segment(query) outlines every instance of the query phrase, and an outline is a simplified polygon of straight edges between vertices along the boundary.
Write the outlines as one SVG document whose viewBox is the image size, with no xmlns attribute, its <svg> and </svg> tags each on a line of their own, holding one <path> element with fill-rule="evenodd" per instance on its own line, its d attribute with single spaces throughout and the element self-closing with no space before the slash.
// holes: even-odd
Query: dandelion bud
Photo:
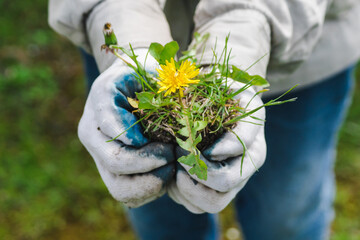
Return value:
<svg viewBox="0 0 360 240">
<path fill-rule="evenodd" d="M 117 45 L 117 39 L 112 28 L 110 23 L 107 23 L 104 25 L 103 32 L 105 40 L 105 44 L 108 48 L 111 45 Z"/>
</svg>

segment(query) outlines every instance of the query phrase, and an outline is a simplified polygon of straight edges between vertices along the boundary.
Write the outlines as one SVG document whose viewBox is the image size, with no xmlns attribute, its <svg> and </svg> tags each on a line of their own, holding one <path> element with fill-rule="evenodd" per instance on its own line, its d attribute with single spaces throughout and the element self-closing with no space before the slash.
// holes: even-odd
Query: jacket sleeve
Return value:
<svg viewBox="0 0 360 240">
<path fill-rule="evenodd" d="M 112 25 L 118 40 L 119 45 L 128 48 L 130 42 L 134 48 L 148 47 L 151 42 L 158 42 L 163 44 L 172 40 L 169 27 L 164 14 L 159 0 L 83 0 L 49 0 L 49 23 L 52 28 L 62 35 L 68 38 L 76 45 L 81 47 L 94 55 L 99 67 L 101 71 L 105 70 L 114 59 L 110 54 L 105 55 L 100 51 L 100 47 L 104 42 L 102 30 L 105 23 L 109 21 Z"/>
<path fill-rule="evenodd" d="M 297 66 L 309 56 L 312 50 L 319 39 L 322 31 L 326 10 L 331 0 L 316 0 L 312 1 L 304 0 L 251 0 L 201 0 L 198 5 L 195 14 L 195 30 L 201 34 L 210 33 L 210 39 L 207 41 L 205 50 L 203 54 L 203 63 L 208 65 L 211 61 L 212 53 L 211 47 L 217 41 L 217 51 L 221 51 L 224 45 L 224 39 L 230 32 L 229 47 L 232 49 L 230 62 L 235 65 L 246 68 L 262 57 L 261 61 L 253 66 L 249 71 L 264 76 L 266 75 L 266 68 L 270 69 L 274 72 L 279 71 L 279 74 L 287 74 L 295 70 Z M 198 53 L 202 55 L 202 48 Z"/>
<path fill-rule="evenodd" d="M 86 36 L 84 32 L 84 24 L 83 20 L 87 13 L 88 13 L 97 5 L 102 1 L 96 0 L 49 0 L 48 15 L 48 21 L 50 26 L 56 31 L 60 34 L 66 37 L 70 40 L 76 45 L 81 47 L 89 51 L 90 49 Z"/>
</svg>

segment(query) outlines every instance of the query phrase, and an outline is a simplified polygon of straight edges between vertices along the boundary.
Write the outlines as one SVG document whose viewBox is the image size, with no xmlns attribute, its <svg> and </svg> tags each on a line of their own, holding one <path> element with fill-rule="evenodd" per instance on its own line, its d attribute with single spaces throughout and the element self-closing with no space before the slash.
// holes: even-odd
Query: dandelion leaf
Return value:
<svg viewBox="0 0 360 240">
<path fill-rule="evenodd" d="M 193 147 L 192 143 L 190 139 L 188 139 L 185 141 L 182 140 L 178 138 L 176 138 L 176 140 L 180 147 L 188 151 L 192 151 L 191 150 Z"/>
<path fill-rule="evenodd" d="M 196 156 L 194 154 L 190 154 L 186 156 L 182 156 L 182 157 L 178 159 L 178 162 L 182 163 L 189 166 L 193 166 L 196 162 Z"/>
<path fill-rule="evenodd" d="M 204 121 L 195 121 L 194 124 L 194 129 L 197 131 L 199 131 L 203 129 L 207 126 L 208 122 Z"/>
<path fill-rule="evenodd" d="M 195 174 L 198 178 L 203 180 L 207 180 L 207 168 L 206 164 L 202 160 L 198 159 L 198 164 L 195 164 L 189 171 L 190 174 Z M 198 157 L 197 155 L 196 157 Z"/>
<path fill-rule="evenodd" d="M 165 64 L 167 60 L 168 61 L 170 62 L 171 58 L 175 58 L 175 56 L 179 49 L 179 46 L 177 42 L 175 41 L 173 41 L 168 43 L 164 46 L 164 48 L 161 53 L 160 58 L 160 64 Z"/>
<path fill-rule="evenodd" d="M 186 126 L 186 122 L 185 118 L 177 118 L 177 120 L 176 118 L 177 122 L 183 126 Z"/>
<path fill-rule="evenodd" d="M 163 65 L 166 64 L 166 61 L 170 61 L 171 58 L 175 58 L 175 56 L 179 49 L 179 46 L 177 42 L 175 41 L 173 41 L 168 43 L 164 46 L 158 43 L 151 43 L 149 50 L 150 54 L 161 64 Z"/>
<path fill-rule="evenodd" d="M 153 109 L 157 108 L 156 103 L 155 105 L 153 99 L 155 95 L 153 93 L 147 92 L 139 92 L 141 93 L 136 93 L 136 95 L 138 99 L 138 108 L 141 109 Z"/>
<path fill-rule="evenodd" d="M 153 44 L 152 42 L 149 48 L 149 51 L 152 56 L 159 62 L 160 62 L 161 52 L 162 52 L 164 48 L 161 44 L 154 42 Z"/>
<path fill-rule="evenodd" d="M 190 134 L 188 130 L 188 127 L 184 127 L 182 128 L 177 132 L 181 135 L 187 137 L 189 137 Z"/>
</svg>

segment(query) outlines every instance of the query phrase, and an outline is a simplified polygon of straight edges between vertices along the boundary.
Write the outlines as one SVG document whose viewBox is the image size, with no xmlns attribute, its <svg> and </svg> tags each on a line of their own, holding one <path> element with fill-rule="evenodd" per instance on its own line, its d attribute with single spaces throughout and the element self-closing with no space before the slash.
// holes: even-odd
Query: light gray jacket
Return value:
<svg viewBox="0 0 360 240">
<path fill-rule="evenodd" d="M 271 93 L 278 93 L 298 83 L 303 87 L 317 82 L 355 63 L 360 58 L 360 0 L 211 0 L 168 0 L 166 4 L 161 0 L 49 0 L 49 23 L 56 31 L 70 39 L 73 43 L 93 53 L 100 66 L 100 70 L 104 70 L 112 63 L 113 58 L 100 53 L 102 34 L 102 27 L 105 22 L 111 22 L 114 28 L 120 45 L 127 47 L 130 42 L 133 47 L 148 47 L 151 42 L 159 42 L 163 44 L 174 39 L 180 42 L 182 50 L 188 46 L 192 31 L 196 31 L 201 34 L 211 33 L 203 58 L 202 63 L 209 64 L 213 54 L 211 49 L 217 41 L 217 50 L 221 50 L 226 36 L 230 33 L 230 39 L 229 44 L 232 49 L 232 64 L 245 68 L 266 54 L 264 58 L 249 71 L 266 76 L 271 84 Z"/>
</svg>

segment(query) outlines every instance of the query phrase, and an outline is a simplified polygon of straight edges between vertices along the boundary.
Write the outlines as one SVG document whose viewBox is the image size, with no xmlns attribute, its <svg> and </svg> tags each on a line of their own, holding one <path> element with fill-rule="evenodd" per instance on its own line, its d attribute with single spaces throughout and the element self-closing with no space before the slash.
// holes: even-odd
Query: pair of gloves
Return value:
<svg viewBox="0 0 360 240">
<path fill-rule="evenodd" d="M 241 161 L 244 150 L 242 145 L 234 134 L 229 132 L 225 133 L 211 146 L 203 152 L 201 157 L 208 167 L 208 179 L 204 181 L 189 173 L 190 167 L 177 162 L 177 159 L 187 153 L 179 146 L 157 142 L 150 142 L 142 133 L 140 126 L 136 125 L 116 140 L 111 142 L 106 142 L 127 129 L 137 121 L 136 117 L 131 113 L 131 108 L 126 97 L 134 98 L 137 91 L 141 91 L 141 86 L 132 75 L 133 71 L 118 58 L 95 81 L 90 91 L 78 129 L 79 138 L 94 159 L 100 174 L 109 191 L 115 199 L 130 207 L 138 207 L 155 199 L 167 192 L 174 201 L 184 206 L 193 213 L 215 213 L 224 209 L 242 188 L 257 169 L 263 164 L 266 154 L 266 145 L 264 137 L 264 127 L 247 122 L 248 121 L 255 122 L 251 118 L 237 123 L 237 125 L 233 130 L 243 141 L 247 148 L 242 168 L 242 173 L 240 175 Z M 255 91 L 252 87 L 238 95 L 242 108 L 253 109 L 263 104 L 259 96 L 254 97 Z M 146 61 L 146 71 L 154 72 L 158 65 L 156 61 L 149 55 Z M 135 49 L 139 62 L 143 63 L 148 50 L 144 48 Z M 253 115 L 261 119 L 265 119 L 265 110 L 261 109 Z"/>
</svg>

